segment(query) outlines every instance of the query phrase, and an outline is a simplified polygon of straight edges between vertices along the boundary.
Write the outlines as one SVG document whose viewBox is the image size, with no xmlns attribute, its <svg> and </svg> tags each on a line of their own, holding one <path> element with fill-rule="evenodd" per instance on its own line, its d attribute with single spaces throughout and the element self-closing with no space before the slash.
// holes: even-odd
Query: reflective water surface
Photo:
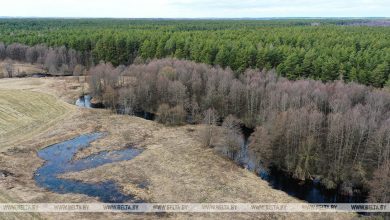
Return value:
<svg viewBox="0 0 390 220">
<path fill-rule="evenodd" d="M 111 203 L 132 202 L 140 202 L 135 200 L 133 196 L 123 194 L 118 188 L 116 184 L 112 181 L 106 181 L 98 183 L 87 183 L 75 180 L 58 178 L 58 175 L 64 174 L 70 172 L 75 172 L 93 168 L 109 163 L 130 160 L 137 156 L 142 152 L 140 149 L 130 148 L 114 151 L 105 151 L 94 154 L 82 159 L 77 160 L 73 160 L 75 154 L 81 149 L 89 147 L 90 143 L 104 136 L 104 133 L 93 133 L 79 136 L 73 139 L 69 140 L 46 147 L 38 152 L 38 156 L 46 161 L 44 165 L 37 170 L 34 177 L 36 182 L 39 186 L 51 191 L 62 194 L 69 193 L 73 193 L 84 194 L 93 197 L 97 197 L 103 202 Z"/>
</svg>

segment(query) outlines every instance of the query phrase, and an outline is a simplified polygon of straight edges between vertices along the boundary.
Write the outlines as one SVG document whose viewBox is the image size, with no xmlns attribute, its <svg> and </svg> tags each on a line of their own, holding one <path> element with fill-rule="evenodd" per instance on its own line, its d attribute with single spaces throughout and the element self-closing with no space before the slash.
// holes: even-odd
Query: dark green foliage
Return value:
<svg viewBox="0 0 390 220">
<path fill-rule="evenodd" d="M 101 97 L 107 107 L 121 106 L 125 109 L 131 109 L 135 111 L 149 111 L 156 114 L 159 122 L 170 125 L 179 125 L 186 122 L 199 123 L 203 120 L 205 129 L 202 135 L 204 146 L 213 146 L 213 139 L 224 137 L 221 142 L 227 150 L 228 156 L 235 158 L 241 146 L 239 124 L 243 123 L 248 127 L 257 128 L 250 139 L 249 148 L 254 153 L 258 163 L 267 166 L 272 165 L 289 173 L 299 179 L 320 178 L 323 185 L 332 189 L 340 186 L 346 192 L 352 192 L 354 187 L 368 189 L 368 185 L 373 184 L 378 186 L 373 195 L 373 200 L 382 201 L 388 197 L 387 185 L 390 160 L 390 93 L 385 89 L 379 89 L 353 83 L 346 84 L 339 81 L 325 83 L 313 80 L 298 80 L 292 81 L 277 76 L 271 71 L 246 70 L 237 80 L 231 70 L 175 59 L 161 59 L 152 61 L 147 64 L 133 65 L 115 69 L 109 64 L 100 64 L 90 71 L 90 88 L 95 97 Z M 225 136 L 220 136 L 214 128 L 222 119 Z M 385 196 L 380 195 L 387 192 Z"/>
<path fill-rule="evenodd" d="M 35 45 L 43 43 L 49 46 L 65 46 L 76 50 L 82 53 L 82 64 L 87 66 L 91 64 L 89 57 L 92 52 L 94 63 L 101 61 L 111 62 L 114 66 L 122 64 L 131 64 L 138 55 L 145 60 L 151 58 L 175 57 L 213 65 L 228 66 L 238 74 L 243 72 L 248 68 L 270 69 L 275 68 L 281 75 L 290 79 L 310 78 L 324 81 L 342 79 L 346 81 L 355 81 L 363 84 L 381 87 L 389 81 L 390 43 L 390 29 L 386 27 L 371 27 L 345 26 L 360 20 L 287 20 L 172 20 L 141 20 L 119 19 L 0 19 L 0 40 L 7 44 L 16 42 L 31 45 Z M 321 26 L 310 26 L 316 22 Z"/>
</svg>

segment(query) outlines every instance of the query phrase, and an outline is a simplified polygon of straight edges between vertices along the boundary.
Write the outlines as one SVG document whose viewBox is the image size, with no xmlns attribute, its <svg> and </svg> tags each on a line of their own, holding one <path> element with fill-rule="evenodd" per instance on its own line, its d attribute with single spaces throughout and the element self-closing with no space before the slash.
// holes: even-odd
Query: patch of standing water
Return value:
<svg viewBox="0 0 390 220">
<path fill-rule="evenodd" d="M 274 168 L 272 168 L 267 172 L 261 166 L 249 149 L 249 137 L 254 130 L 243 128 L 244 138 L 245 140 L 239 151 L 233 159 L 237 164 L 257 174 L 262 179 L 267 181 L 272 188 L 284 191 L 290 195 L 311 203 L 356 203 L 365 202 L 367 196 L 360 194 L 354 194 L 350 196 L 340 194 L 338 190 L 328 190 L 319 184 L 319 181 L 310 181 L 312 180 L 303 181 L 297 180 L 285 173 Z"/>
<path fill-rule="evenodd" d="M 354 194 L 351 196 L 340 194 L 338 190 L 327 190 L 321 185 L 317 179 L 312 181 L 310 180 L 304 181 L 296 180 L 286 173 L 276 169 L 272 168 L 267 172 L 257 161 L 254 155 L 249 151 L 249 137 L 253 132 L 255 130 L 243 126 L 242 128 L 244 140 L 238 153 L 225 152 L 227 155 L 231 156 L 234 161 L 239 165 L 257 174 L 262 179 L 267 181 L 272 188 L 283 191 L 299 199 L 312 203 L 358 203 L 366 201 L 366 195 L 360 194 Z M 135 112 L 134 115 L 149 120 L 154 120 L 155 115 L 152 113 L 141 111 L 143 112 Z M 117 113 L 122 114 L 126 114 L 125 108 L 119 106 Z M 89 102 L 91 98 L 89 95 Z"/>
<path fill-rule="evenodd" d="M 85 183 L 80 181 L 60 178 L 57 176 L 70 172 L 75 172 L 93 168 L 109 163 L 130 160 L 139 155 L 142 151 L 139 149 L 133 148 L 129 148 L 121 150 L 111 151 L 105 151 L 91 155 L 85 158 L 77 160 L 73 160 L 75 154 L 80 150 L 89 147 L 90 143 L 102 137 L 105 134 L 99 133 L 92 133 L 79 136 L 73 139 L 49 146 L 39 151 L 38 156 L 46 161 L 44 165 L 37 170 L 34 178 L 38 186 L 54 192 L 62 194 L 71 193 L 84 194 L 93 197 L 98 197 L 102 202 L 111 203 L 134 202 L 142 202 L 135 200 L 133 196 L 124 194 L 119 190 L 116 184 L 112 181 L 106 181 L 98 183 Z"/>
<path fill-rule="evenodd" d="M 89 95 L 86 95 L 79 97 L 79 99 L 77 99 L 75 105 L 76 103 L 76 106 L 87 108 L 92 108 L 91 99 L 93 98 Z"/>
</svg>

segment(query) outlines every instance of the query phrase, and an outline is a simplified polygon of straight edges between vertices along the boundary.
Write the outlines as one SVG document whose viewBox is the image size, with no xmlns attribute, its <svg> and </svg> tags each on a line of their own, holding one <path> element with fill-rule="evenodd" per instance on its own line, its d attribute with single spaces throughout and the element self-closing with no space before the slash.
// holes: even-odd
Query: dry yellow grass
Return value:
<svg viewBox="0 0 390 220">
<path fill-rule="evenodd" d="M 0 151 L 9 146 L 12 142 L 16 142 L 21 139 L 28 137 L 47 129 L 70 112 L 71 108 L 63 102 L 58 100 L 53 96 L 37 92 L 16 90 L 0 90 Z"/>
<path fill-rule="evenodd" d="M 69 103 L 74 104 L 76 98 L 82 94 L 86 90 L 87 86 L 84 77 L 57 77 L 53 78 L 4 78 L 0 80 L 0 89 L 7 90 L 21 90 L 38 92 L 54 96 L 62 101 Z"/>
<path fill-rule="evenodd" d="M 55 97 L 37 92 L 16 90 L 0 90 L 0 152 L 4 151 L 14 143 L 17 143 L 19 140 L 31 137 L 45 129 L 49 128 L 52 124 L 59 120 L 67 113 L 69 108 L 62 102 L 58 101 Z M 41 219 L 40 215 L 36 213 L 9 213 L 5 214 L 0 214 L 0 219 Z M 21 200 L 14 195 L 12 197 L 8 195 L 7 190 L 0 187 L 0 203 L 13 202 L 20 202 Z"/>
<path fill-rule="evenodd" d="M 27 76 L 30 76 L 34 74 L 44 73 L 48 72 L 41 67 L 42 66 L 25 63 L 22 63 L 14 62 L 10 65 L 12 65 L 13 71 L 13 76 L 16 77 L 21 75 L 24 74 Z M 0 62 L 0 76 L 3 76 L 5 72 L 4 62 Z"/>
<path fill-rule="evenodd" d="M 200 126 L 166 127 L 157 123 L 134 117 L 112 114 L 107 110 L 80 109 L 61 101 L 71 97 L 75 98 L 80 89 L 72 79 L 46 79 L 32 80 L 28 79 L 12 80 L 0 80 L 0 89 L 7 98 L 11 93 L 13 97 L 4 101 L 1 107 L 23 117 L 1 119 L 13 127 L 9 121 L 14 121 L 16 127 L 10 128 L 3 126 L 3 132 L 10 134 L 7 140 L 18 139 L 11 144 L 4 147 L 3 153 L 0 149 L 0 168 L 14 174 L 0 180 L 0 202 L 97 202 L 96 198 L 92 198 L 81 194 L 56 194 L 38 187 L 33 178 L 33 172 L 44 163 L 35 153 L 46 146 L 66 140 L 81 134 L 97 131 L 108 132 L 107 136 L 93 143 L 91 147 L 78 153 L 77 157 L 84 157 L 99 151 L 123 148 L 130 143 L 146 149 L 141 155 L 130 161 L 108 164 L 97 168 L 64 175 L 63 177 L 90 182 L 115 180 L 123 191 L 150 202 L 302 202 L 281 191 L 275 190 L 254 174 L 237 166 L 232 162 L 218 155 L 211 149 L 202 147 L 198 137 Z M 351 219 L 353 215 L 343 214 L 259 213 L 211 214 L 203 213 L 186 213 L 182 214 L 169 214 L 161 217 L 176 219 L 270 219 L 278 218 L 285 219 L 300 219 L 304 218 L 315 219 Z M 156 218 L 156 215 L 135 215 L 106 213 L 100 214 L 67 213 L 61 214 L 41 213 L 42 218 L 53 219 L 95 219 Z M 19 133 L 12 132 L 17 128 L 26 129 L 25 122 L 35 123 L 34 127 L 43 127 L 33 134 L 29 128 Z M 25 97 L 39 103 L 24 107 Z M 147 188 L 139 187 L 139 183 L 147 183 Z M 51 108 L 50 113 L 40 108 Z M 9 90 L 23 87 L 24 90 Z M 4 216 L 13 219 L 12 215 Z"/>
<path fill-rule="evenodd" d="M 43 218 L 38 214 L 40 213 L 0 213 L 0 219 L 3 220 L 17 220 L 21 219 L 32 220 L 38 220 Z M 0 188 L 0 203 L 4 203 L 17 202 L 18 200 L 19 199 L 14 199 L 8 196 L 4 190 Z"/>
</svg>

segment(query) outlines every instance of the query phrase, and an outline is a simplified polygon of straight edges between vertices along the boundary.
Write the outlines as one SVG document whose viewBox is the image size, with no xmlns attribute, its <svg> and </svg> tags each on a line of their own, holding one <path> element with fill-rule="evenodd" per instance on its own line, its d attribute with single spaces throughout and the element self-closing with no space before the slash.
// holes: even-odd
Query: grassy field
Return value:
<svg viewBox="0 0 390 220">
<path fill-rule="evenodd" d="M 63 178 L 70 178 L 88 182 L 97 182 L 109 180 L 116 181 L 123 192 L 132 194 L 148 202 L 302 202 L 281 191 L 275 190 L 254 174 L 239 167 L 227 159 L 220 156 L 212 149 L 203 147 L 199 140 L 199 136 L 201 127 L 192 125 L 177 127 L 166 127 L 160 124 L 135 117 L 113 114 L 108 110 L 88 109 L 81 109 L 67 103 L 74 101 L 80 92 L 81 87 L 76 78 L 50 79 L 4 79 L 0 80 L 0 124 L 1 130 L 0 169 L 13 174 L 0 179 L 0 202 L 97 202 L 97 199 L 78 194 L 56 194 L 38 187 L 33 180 L 33 172 L 44 163 L 35 153 L 46 146 L 66 140 L 81 134 L 97 131 L 108 132 L 107 136 L 93 143 L 91 147 L 78 153 L 76 157 L 84 157 L 100 151 L 121 149 L 133 144 L 146 150 L 133 160 L 109 164 L 97 168 L 64 175 Z M 270 219 L 278 218 L 287 219 L 300 219 L 304 217 L 314 219 L 351 219 L 354 215 L 344 214 L 256 213 L 215 214 L 199 213 L 186 213 L 182 214 L 168 214 L 161 217 L 172 219 Z M 142 219 L 157 218 L 152 214 L 140 215 L 102 213 L 66 213 L 62 214 L 52 213 L 43 213 L 39 215 L 18 215 L 0 214 L 0 219 L 40 218 L 49 219 L 120 219 L 129 218 Z M 147 187 L 140 187 L 140 182 Z"/>
<path fill-rule="evenodd" d="M 37 220 L 44 219 L 38 214 L 40 213 L 13 213 L 1 214 L 0 212 L 0 219 L 3 220 L 18 220 L 20 219 Z M 0 203 L 14 203 L 18 202 L 19 199 L 16 199 L 12 198 L 6 194 L 6 191 L 0 188 Z"/>
<path fill-rule="evenodd" d="M 16 142 L 20 139 L 25 139 L 48 128 L 66 115 L 71 108 L 63 102 L 59 101 L 53 96 L 41 93 L 30 91 L 0 90 L 0 151 L 9 146 L 11 142 Z"/>
<path fill-rule="evenodd" d="M 12 65 L 13 77 L 23 76 L 22 75 L 26 76 L 30 76 L 36 74 L 44 73 L 48 72 L 41 67 L 37 65 L 28 64 L 26 63 L 22 63 L 12 62 L 11 67 Z M 5 68 L 5 62 L 0 62 L 0 77 L 5 75 L 6 71 Z"/>
</svg>

